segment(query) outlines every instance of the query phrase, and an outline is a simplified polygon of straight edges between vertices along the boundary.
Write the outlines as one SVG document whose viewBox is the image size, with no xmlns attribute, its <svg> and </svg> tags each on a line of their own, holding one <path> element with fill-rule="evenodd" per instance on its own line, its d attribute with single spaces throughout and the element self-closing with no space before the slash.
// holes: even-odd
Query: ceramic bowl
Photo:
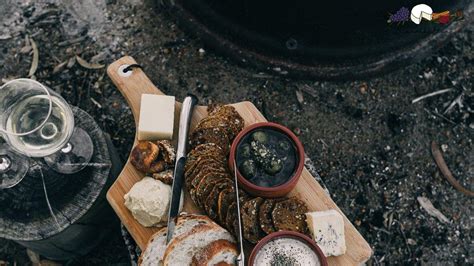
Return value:
<svg viewBox="0 0 474 266">
<path fill-rule="evenodd" d="M 327 266 L 328 264 L 327 260 L 320 248 L 317 245 L 314 240 L 303 234 L 297 232 L 287 231 L 279 231 L 268 235 L 258 242 L 252 251 L 248 261 L 250 266 L 254 266 L 255 264 L 256 257 L 259 251 L 268 243 L 273 240 L 281 238 L 292 238 L 300 241 L 306 244 L 315 252 L 319 259 L 320 265 Z"/>
<path fill-rule="evenodd" d="M 301 142 L 291 130 L 279 124 L 268 122 L 262 122 L 260 123 L 252 124 L 241 131 L 234 140 L 231 147 L 229 158 L 229 168 L 233 171 L 237 171 L 237 175 L 238 181 L 244 190 L 252 195 L 267 198 L 273 198 L 282 197 L 288 194 L 296 185 L 300 177 L 304 167 L 304 149 Z M 293 143 L 296 150 L 297 162 L 295 170 L 285 183 L 278 186 L 268 187 L 257 186 L 245 178 L 240 172 L 238 168 L 234 170 L 234 161 L 236 158 L 236 154 L 237 148 L 244 137 L 250 133 L 257 129 L 263 129 L 265 128 L 275 130 L 285 134 Z"/>
</svg>

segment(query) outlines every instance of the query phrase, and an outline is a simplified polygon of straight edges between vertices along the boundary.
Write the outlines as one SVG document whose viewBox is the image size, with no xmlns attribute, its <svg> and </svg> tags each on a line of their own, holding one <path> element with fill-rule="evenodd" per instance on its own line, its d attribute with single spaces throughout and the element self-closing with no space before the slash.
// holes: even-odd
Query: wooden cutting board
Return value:
<svg viewBox="0 0 474 266">
<path fill-rule="evenodd" d="M 334 209 L 340 212 L 344 218 L 345 237 L 347 249 L 346 254 L 338 257 L 328 257 L 329 265 L 359 265 L 367 261 L 373 253 L 370 246 L 308 171 L 304 169 L 296 187 L 288 196 L 296 196 L 305 202 L 311 211 L 318 211 Z M 144 249 L 149 239 L 159 228 L 147 228 L 140 225 L 124 205 L 124 196 L 136 182 L 142 179 L 144 174 L 136 170 L 128 160 L 119 176 L 107 193 L 107 199 L 140 248 Z M 123 57 L 110 65 L 107 71 L 109 76 L 127 101 L 132 111 L 136 123 L 138 125 L 141 94 L 164 94 L 155 87 L 141 69 L 135 67 L 132 73 L 124 74 L 121 70 L 126 65 L 136 64 L 135 60 L 131 57 Z M 267 121 L 254 105 L 250 102 L 240 102 L 232 104 L 244 119 L 246 126 L 254 123 Z M 192 117 L 191 130 L 203 118 L 207 116 L 207 106 L 197 106 Z M 191 200 L 186 190 L 183 211 L 190 213 L 202 213 Z M 179 112 L 181 104 L 176 102 L 175 129 L 178 129 Z M 135 143 L 138 141 L 135 135 Z"/>
</svg>

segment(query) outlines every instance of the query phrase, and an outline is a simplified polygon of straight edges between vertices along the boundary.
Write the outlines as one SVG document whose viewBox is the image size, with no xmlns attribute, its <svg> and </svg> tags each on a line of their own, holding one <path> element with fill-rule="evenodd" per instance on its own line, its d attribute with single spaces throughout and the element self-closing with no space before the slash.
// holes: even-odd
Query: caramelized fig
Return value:
<svg viewBox="0 0 474 266">
<path fill-rule="evenodd" d="M 140 141 L 133 149 L 131 153 L 131 162 L 134 167 L 140 171 L 145 172 L 149 172 L 150 168 L 152 164 L 158 157 L 160 149 L 159 149 L 158 145 L 150 141 Z"/>
</svg>

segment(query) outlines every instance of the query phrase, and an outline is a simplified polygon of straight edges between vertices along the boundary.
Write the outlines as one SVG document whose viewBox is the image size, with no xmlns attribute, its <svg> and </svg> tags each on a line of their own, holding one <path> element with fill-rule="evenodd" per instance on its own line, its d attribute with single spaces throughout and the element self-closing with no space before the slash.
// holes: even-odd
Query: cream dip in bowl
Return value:
<svg viewBox="0 0 474 266">
<path fill-rule="evenodd" d="M 249 259 L 249 266 L 267 266 L 274 265 L 297 266 L 328 266 L 327 261 L 322 252 L 313 240 L 306 236 L 300 233 L 287 231 L 281 231 L 271 234 L 262 239 L 255 247 L 252 252 Z"/>
</svg>

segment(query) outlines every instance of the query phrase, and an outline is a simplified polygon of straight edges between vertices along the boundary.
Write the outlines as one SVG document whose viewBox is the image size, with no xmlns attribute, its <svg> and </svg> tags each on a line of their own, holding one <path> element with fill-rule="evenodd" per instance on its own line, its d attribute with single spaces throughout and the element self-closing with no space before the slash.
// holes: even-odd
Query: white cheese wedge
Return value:
<svg viewBox="0 0 474 266">
<path fill-rule="evenodd" d="M 433 12 L 431 7 L 425 4 L 420 4 L 415 6 L 414 6 L 411 11 L 411 20 L 416 24 L 420 24 L 422 19 L 427 19 L 425 20 L 431 21 Z"/>
<path fill-rule="evenodd" d="M 338 256 L 346 253 L 346 249 L 344 229 L 344 222 L 343 218 L 341 214 L 335 210 L 329 210 L 327 211 L 319 211 L 307 213 L 306 214 L 307 219 L 306 220 L 309 228 L 313 236 L 315 241 L 318 245 L 326 257 L 331 256 Z"/>
<path fill-rule="evenodd" d="M 142 94 L 141 101 L 139 122 L 138 129 L 138 140 L 145 140 L 172 139 L 174 125 L 175 103 L 175 97 L 171 96 L 147 94 Z"/>
</svg>

